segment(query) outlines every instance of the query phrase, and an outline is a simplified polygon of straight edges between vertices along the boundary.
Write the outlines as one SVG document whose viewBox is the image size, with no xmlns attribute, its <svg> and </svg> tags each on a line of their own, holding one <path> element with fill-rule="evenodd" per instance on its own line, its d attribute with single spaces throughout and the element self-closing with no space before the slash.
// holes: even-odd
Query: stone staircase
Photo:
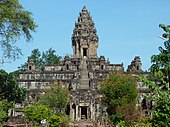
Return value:
<svg viewBox="0 0 170 127">
<path fill-rule="evenodd" d="M 86 58 L 83 58 L 81 64 L 82 68 L 81 72 L 80 85 L 80 89 L 89 89 L 89 83 L 88 72 L 87 67 Z"/>
<path fill-rule="evenodd" d="M 78 127 L 94 127 L 93 124 L 93 122 L 85 120 L 81 120 L 80 122 L 79 120 Z"/>
</svg>

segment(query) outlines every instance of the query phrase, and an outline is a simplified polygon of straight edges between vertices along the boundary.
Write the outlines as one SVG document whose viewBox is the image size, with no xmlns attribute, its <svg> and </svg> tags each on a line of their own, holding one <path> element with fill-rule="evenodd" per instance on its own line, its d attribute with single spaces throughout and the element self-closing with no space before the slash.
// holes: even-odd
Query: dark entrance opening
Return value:
<svg viewBox="0 0 170 127">
<path fill-rule="evenodd" d="M 32 70 L 32 66 L 29 66 L 29 70 Z"/>
<path fill-rule="evenodd" d="M 87 56 L 87 48 L 83 48 L 83 57 L 86 56 Z"/>
<path fill-rule="evenodd" d="M 87 119 L 87 108 L 88 107 L 85 106 L 81 107 L 81 119 Z"/>
<path fill-rule="evenodd" d="M 69 69 L 69 65 L 67 63 L 66 68 L 68 71 Z"/>
<path fill-rule="evenodd" d="M 147 109 L 146 99 L 144 98 L 142 101 L 142 109 L 145 110 Z"/>
<path fill-rule="evenodd" d="M 70 115 L 70 105 L 67 105 L 66 110 L 65 111 L 66 115 Z"/>
<path fill-rule="evenodd" d="M 104 68 L 104 65 L 101 65 L 101 70 L 105 69 Z"/>
<path fill-rule="evenodd" d="M 138 69 L 136 70 L 139 70 L 139 66 L 135 67 Z"/>
</svg>

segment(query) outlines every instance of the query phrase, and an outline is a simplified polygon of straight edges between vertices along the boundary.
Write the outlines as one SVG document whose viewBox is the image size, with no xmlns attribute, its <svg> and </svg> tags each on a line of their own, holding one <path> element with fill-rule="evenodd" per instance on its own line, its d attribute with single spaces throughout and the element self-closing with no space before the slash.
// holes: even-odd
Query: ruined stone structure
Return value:
<svg viewBox="0 0 170 127">
<path fill-rule="evenodd" d="M 143 113 L 143 115 L 147 115 L 145 116 L 151 115 L 153 108 L 153 101 L 148 99 L 146 99 L 145 95 L 148 94 L 150 94 L 150 90 L 149 89 L 143 82 L 139 81 L 138 80 L 138 84 L 137 86 L 139 97 L 138 102 L 138 106 L 141 106 Z M 133 75 L 136 75 L 146 77 L 148 76 L 148 72 L 146 71 L 144 72 L 141 67 L 142 67 L 142 64 L 139 56 L 136 56 L 129 66 L 128 65 L 127 73 L 129 73 Z"/>
<path fill-rule="evenodd" d="M 139 56 L 136 56 L 129 66 L 128 67 L 127 72 L 143 72 L 141 68 L 142 64 Z"/>
<path fill-rule="evenodd" d="M 63 60 L 59 64 L 53 65 L 46 65 L 44 70 L 42 73 L 39 69 L 38 66 L 34 64 L 34 61 L 28 59 L 28 70 L 20 72 L 18 81 L 20 86 L 28 89 L 28 100 L 29 104 L 34 99 L 45 89 L 47 89 L 55 83 L 53 82 L 62 81 L 63 87 L 66 87 L 70 89 L 70 100 L 68 108 L 71 121 L 79 121 L 82 119 L 86 119 L 97 123 L 104 126 L 104 117 L 106 114 L 101 113 L 101 110 L 104 110 L 100 101 L 101 97 L 98 92 L 99 86 L 98 87 L 99 82 L 105 79 L 114 71 L 119 71 L 124 72 L 123 64 L 112 64 L 103 56 L 97 57 L 98 40 L 99 40 L 95 26 L 95 25 L 86 7 L 83 8 L 79 15 L 78 20 L 75 24 L 75 27 L 73 31 L 72 38 L 73 57 L 65 56 Z M 141 67 L 141 62 L 139 57 L 135 57 L 131 64 L 128 68 L 128 72 L 142 72 Z"/>
</svg>

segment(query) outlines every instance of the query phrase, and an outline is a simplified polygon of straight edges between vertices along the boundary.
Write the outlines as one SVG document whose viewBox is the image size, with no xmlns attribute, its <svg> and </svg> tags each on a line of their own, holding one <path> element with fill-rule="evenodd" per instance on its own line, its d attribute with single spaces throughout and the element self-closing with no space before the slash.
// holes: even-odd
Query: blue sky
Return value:
<svg viewBox="0 0 170 127">
<path fill-rule="evenodd" d="M 21 3 L 25 8 L 33 13 L 33 16 L 38 26 L 36 33 L 33 33 L 33 41 L 30 43 L 26 43 L 24 39 L 18 40 L 17 45 L 22 48 L 23 55 L 21 59 L 0 65 L 1 68 L 9 72 L 16 70 L 18 66 L 26 62 L 28 57 L 33 49 L 37 48 L 41 51 L 45 51 L 52 47 L 54 49 L 55 49 L 58 55 L 63 56 L 67 54 L 72 54 L 71 38 L 74 27 L 75 21 L 77 21 L 78 16 L 84 5 L 86 6 L 93 18 L 97 31 L 99 38 L 98 56 L 104 55 L 106 59 L 109 58 L 110 62 L 114 64 L 120 63 L 124 62 L 125 70 L 131 62 L 135 56 L 140 56 L 142 61 L 142 66 L 143 70 L 147 70 L 151 66 L 150 59 L 151 55 L 158 54 L 158 47 L 163 45 L 163 40 L 157 37 L 163 34 L 162 29 L 158 27 L 160 23 L 165 24 L 170 24 L 170 0 L 104 0 L 106 1 L 98 0 L 35 0 L 20 0 Z"/>
</svg>

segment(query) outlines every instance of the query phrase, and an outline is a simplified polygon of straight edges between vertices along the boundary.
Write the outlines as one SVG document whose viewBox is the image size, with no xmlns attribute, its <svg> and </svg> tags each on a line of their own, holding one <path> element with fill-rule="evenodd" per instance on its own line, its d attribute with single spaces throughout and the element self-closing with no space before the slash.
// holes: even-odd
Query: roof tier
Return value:
<svg viewBox="0 0 170 127">
<path fill-rule="evenodd" d="M 97 31 L 96 30 L 95 25 L 90 14 L 87 9 L 85 5 L 79 15 L 78 20 L 75 24 L 75 28 L 74 28 L 72 36 L 72 40 L 76 40 L 75 41 L 80 39 L 84 39 L 90 41 L 98 41 Z"/>
</svg>

